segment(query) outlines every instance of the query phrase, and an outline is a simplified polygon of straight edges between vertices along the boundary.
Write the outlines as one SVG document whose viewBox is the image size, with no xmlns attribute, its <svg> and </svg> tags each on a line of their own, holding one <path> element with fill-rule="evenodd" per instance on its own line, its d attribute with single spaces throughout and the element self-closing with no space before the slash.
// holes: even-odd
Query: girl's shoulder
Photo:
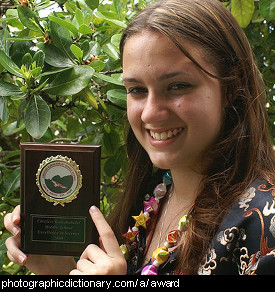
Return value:
<svg viewBox="0 0 275 292">
<path fill-rule="evenodd" d="M 254 182 L 241 196 L 224 219 L 213 239 L 206 255 L 198 271 L 199 274 L 275 274 L 275 186 L 264 180 L 259 179 Z"/>
</svg>

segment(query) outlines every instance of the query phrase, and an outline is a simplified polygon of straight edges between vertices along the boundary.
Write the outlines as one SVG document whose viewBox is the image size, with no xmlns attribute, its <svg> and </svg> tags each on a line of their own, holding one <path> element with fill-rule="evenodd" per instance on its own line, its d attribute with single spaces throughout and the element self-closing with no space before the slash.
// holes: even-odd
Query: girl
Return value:
<svg viewBox="0 0 275 292">
<path fill-rule="evenodd" d="M 15 234 L 6 241 L 10 259 L 21 264 L 25 264 L 36 273 L 65 273 L 71 270 L 71 274 L 167 274 L 275 274 L 275 210 L 274 187 L 274 157 L 266 119 L 264 83 L 256 66 L 251 48 L 242 30 L 227 9 L 218 0 L 165 0 L 156 2 L 142 11 L 129 25 L 121 39 L 121 52 L 124 84 L 127 90 L 127 113 L 130 126 L 127 141 L 129 165 L 122 196 L 107 224 L 99 210 L 92 206 L 90 213 L 101 237 L 101 246 L 88 245 L 77 264 L 70 258 L 62 258 L 64 264 L 55 265 L 56 257 L 45 256 L 45 263 L 42 268 L 36 262 L 41 256 L 25 256 L 19 248 L 19 208 L 5 217 L 6 228 Z"/>
</svg>

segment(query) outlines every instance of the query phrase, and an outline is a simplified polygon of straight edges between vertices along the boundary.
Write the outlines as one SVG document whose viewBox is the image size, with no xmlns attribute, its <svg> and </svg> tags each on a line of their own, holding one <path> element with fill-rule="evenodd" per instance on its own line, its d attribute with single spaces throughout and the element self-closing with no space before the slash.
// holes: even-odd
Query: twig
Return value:
<svg viewBox="0 0 275 292">
<path fill-rule="evenodd" d="M 118 70 L 111 70 L 98 72 L 101 74 L 110 75 L 110 74 L 114 74 L 123 73 L 122 69 Z"/>
</svg>

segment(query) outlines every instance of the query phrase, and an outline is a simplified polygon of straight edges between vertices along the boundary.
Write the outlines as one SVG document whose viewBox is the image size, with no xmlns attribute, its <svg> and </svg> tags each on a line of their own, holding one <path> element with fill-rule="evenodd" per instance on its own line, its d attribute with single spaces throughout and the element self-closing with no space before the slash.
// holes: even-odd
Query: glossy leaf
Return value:
<svg viewBox="0 0 275 292">
<path fill-rule="evenodd" d="M 43 136 L 43 135 L 49 127 L 51 119 L 51 114 L 50 109 L 47 103 L 38 95 L 34 95 L 30 100 L 26 109 L 24 120 L 26 127 L 26 129 L 31 136 L 38 139 Z"/>
<path fill-rule="evenodd" d="M 73 57 L 70 50 L 70 47 L 72 43 L 72 41 L 70 33 L 67 29 L 58 24 L 54 22 L 50 21 L 51 38 L 53 42 L 54 45 L 60 50 L 70 59 Z"/>
<path fill-rule="evenodd" d="M 0 96 L 0 119 L 2 120 L 3 124 L 6 124 L 8 121 L 9 115 L 7 107 L 6 99 L 2 96 Z"/>
<path fill-rule="evenodd" d="M 71 95 L 75 94 L 79 92 L 88 85 L 94 73 L 94 69 L 88 66 L 76 66 L 72 68 L 62 72 L 58 74 L 54 80 L 44 89 L 44 91 L 50 94 L 59 95 L 65 95 L 63 96 Z"/>
<path fill-rule="evenodd" d="M 11 60 L 9 56 L 8 57 L 4 51 L 0 49 L 0 64 L 10 73 L 14 75 L 19 77 L 23 77 L 18 66 Z"/>
<path fill-rule="evenodd" d="M 111 177 L 115 175 L 119 171 L 123 164 L 124 152 L 124 151 L 123 147 L 120 147 L 113 156 L 109 157 L 105 163 L 104 166 L 104 171 L 107 176 Z"/>
<path fill-rule="evenodd" d="M 123 85 L 122 81 L 119 80 L 113 77 L 108 76 L 100 73 L 95 72 L 94 75 L 96 77 L 104 81 L 114 84 L 118 85 L 123 86 Z"/>
<path fill-rule="evenodd" d="M 275 1 L 273 0 L 260 0 L 259 3 L 259 8 L 261 15 L 267 19 L 268 20 L 274 20 L 275 16 Z"/>
<path fill-rule="evenodd" d="M 112 43 L 106 43 L 108 44 L 104 44 L 102 47 L 102 48 L 106 54 L 107 53 L 113 60 L 118 60 L 119 58 L 119 54 L 118 52 Z"/>
<path fill-rule="evenodd" d="M 35 60 L 36 64 L 36 67 L 40 67 L 42 68 L 44 67 L 45 55 L 43 51 L 40 50 L 36 52 L 33 57 L 33 63 Z"/>
<path fill-rule="evenodd" d="M 89 8 L 93 10 L 97 8 L 99 4 L 99 0 L 84 0 L 86 4 Z"/>
<path fill-rule="evenodd" d="M 70 22 L 68 20 L 62 19 L 61 18 L 50 15 L 49 14 L 49 19 L 54 22 L 58 24 L 66 29 L 70 31 L 75 35 L 79 34 L 78 33 L 78 29 Z"/>
<path fill-rule="evenodd" d="M 73 60 L 63 53 L 63 52 L 53 45 L 45 44 L 41 43 L 37 46 L 45 53 L 45 62 L 54 67 L 62 68 L 67 67 L 71 67 L 75 65 L 76 64 Z"/>
<path fill-rule="evenodd" d="M 81 61 L 83 56 L 83 52 L 77 45 L 73 44 L 70 46 L 70 48 L 71 50 L 74 55 L 77 59 Z"/>
<path fill-rule="evenodd" d="M 84 22 L 84 17 L 82 12 L 78 7 L 75 12 L 75 16 L 77 21 L 79 25 L 79 26 L 83 24 Z"/>
<path fill-rule="evenodd" d="M 120 106 L 121 107 L 126 109 L 126 90 L 120 89 L 112 89 L 107 92 L 107 96 L 108 100 L 109 100 L 116 105 Z"/>
<path fill-rule="evenodd" d="M 94 32 L 93 30 L 89 28 L 86 24 L 81 24 L 83 25 L 80 25 L 78 30 L 81 34 L 86 35 L 93 34 Z"/>
<path fill-rule="evenodd" d="M 109 23 L 113 24 L 121 28 L 126 28 L 127 26 L 126 24 L 121 21 L 107 17 L 99 11 L 95 11 L 94 14 L 97 18 L 102 19 Z"/>
<path fill-rule="evenodd" d="M 9 175 L 5 181 L 4 180 L 5 193 L 3 194 L 6 199 L 12 192 L 19 188 L 20 184 L 20 168 L 17 168 L 11 172 L 10 177 Z"/>
<path fill-rule="evenodd" d="M 0 95 L 3 96 L 10 96 L 16 94 L 20 94 L 23 92 L 21 92 L 19 87 L 11 83 L 6 82 L 2 80 L 0 80 Z"/>
<path fill-rule="evenodd" d="M 246 28 L 250 22 L 252 18 L 254 11 L 254 0 L 232 0 L 231 3 L 231 11 L 234 16 L 237 20 L 239 24 L 242 28 Z"/>
<path fill-rule="evenodd" d="M 43 33 L 43 30 L 39 22 L 38 18 L 34 12 L 29 8 L 28 7 L 19 5 L 17 9 L 19 18 L 23 25 L 30 29 L 31 30 L 38 32 Z"/>
<path fill-rule="evenodd" d="M 25 129 L 25 124 L 23 123 L 20 125 L 18 125 L 17 121 L 13 121 L 15 122 L 8 123 L 3 129 L 3 134 L 6 136 L 10 136 L 20 132 Z"/>
<path fill-rule="evenodd" d="M 119 145 L 119 136 L 117 132 L 113 129 L 110 129 L 110 133 L 109 131 L 107 132 L 105 131 L 103 138 L 103 143 L 105 150 L 108 155 L 112 155 L 118 149 Z"/>
</svg>

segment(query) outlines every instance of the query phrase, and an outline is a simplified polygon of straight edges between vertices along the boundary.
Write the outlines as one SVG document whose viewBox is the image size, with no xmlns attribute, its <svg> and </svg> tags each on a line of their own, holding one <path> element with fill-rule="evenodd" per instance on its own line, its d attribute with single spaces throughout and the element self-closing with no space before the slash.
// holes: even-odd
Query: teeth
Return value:
<svg viewBox="0 0 275 292">
<path fill-rule="evenodd" d="M 162 133 L 155 132 L 151 130 L 150 129 L 150 133 L 151 137 L 152 137 L 157 140 L 166 140 L 171 138 L 175 136 L 183 130 L 183 128 L 177 128 L 179 129 L 170 130 L 166 132 L 160 132 Z"/>
</svg>

